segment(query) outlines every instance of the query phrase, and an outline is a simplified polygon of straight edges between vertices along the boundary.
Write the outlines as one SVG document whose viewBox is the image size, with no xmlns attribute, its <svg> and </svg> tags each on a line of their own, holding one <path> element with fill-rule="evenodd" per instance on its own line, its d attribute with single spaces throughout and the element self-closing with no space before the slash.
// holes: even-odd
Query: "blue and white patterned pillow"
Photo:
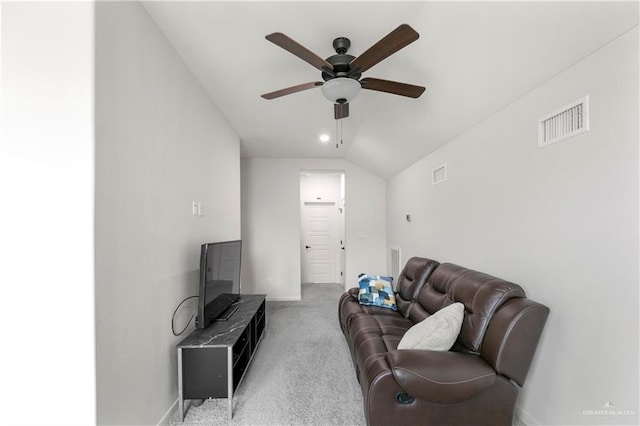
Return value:
<svg viewBox="0 0 640 426">
<path fill-rule="evenodd" d="M 392 277 L 385 276 L 369 275 L 364 274 L 359 277 L 359 303 L 363 305 L 369 305 L 383 307 L 397 310 L 394 292 L 392 286 Z"/>
</svg>

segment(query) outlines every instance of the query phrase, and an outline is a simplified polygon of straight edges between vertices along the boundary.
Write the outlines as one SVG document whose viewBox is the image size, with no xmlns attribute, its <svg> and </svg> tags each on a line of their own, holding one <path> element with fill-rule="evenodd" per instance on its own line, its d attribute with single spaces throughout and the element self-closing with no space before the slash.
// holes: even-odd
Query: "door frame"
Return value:
<svg viewBox="0 0 640 426">
<path fill-rule="evenodd" d="M 303 218 L 303 210 L 305 207 L 305 203 L 321 202 L 328 203 L 334 203 L 334 220 L 335 231 L 333 236 L 334 258 L 335 271 L 333 282 L 340 284 L 344 287 L 346 268 L 346 221 L 345 212 L 346 198 L 345 194 L 346 180 L 346 174 L 345 170 L 300 170 L 300 207 L 299 211 L 300 217 L 300 279 L 301 283 L 305 282 L 303 278 L 305 278 L 305 240 Z M 317 176 L 315 175 L 330 175 L 339 177 L 339 181 L 335 190 L 334 196 L 328 197 L 323 197 L 313 196 L 303 193 L 302 186 L 302 181 L 303 177 Z"/>
</svg>

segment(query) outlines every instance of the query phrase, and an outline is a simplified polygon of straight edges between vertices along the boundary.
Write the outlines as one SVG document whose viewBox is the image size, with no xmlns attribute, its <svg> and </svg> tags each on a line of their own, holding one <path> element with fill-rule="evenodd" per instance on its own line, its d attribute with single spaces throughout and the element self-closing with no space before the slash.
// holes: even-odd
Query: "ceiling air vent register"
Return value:
<svg viewBox="0 0 640 426">
<path fill-rule="evenodd" d="M 589 130 L 589 97 L 587 96 L 540 119 L 538 123 L 538 146 L 543 147 Z"/>
</svg>

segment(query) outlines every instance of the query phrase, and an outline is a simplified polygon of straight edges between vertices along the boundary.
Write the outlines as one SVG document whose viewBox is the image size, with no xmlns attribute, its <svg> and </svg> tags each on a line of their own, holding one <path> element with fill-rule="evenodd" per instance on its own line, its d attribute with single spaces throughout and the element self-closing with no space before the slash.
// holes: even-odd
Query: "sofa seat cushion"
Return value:
<svg viewBox="0 0 640 426">
<path fill-rule="evenodd" d="M 352 316 L 348 324 L 347 334 L 351 348 L 356 348 L 359 343 L 373 335 L 380 339 L 384 336 L 393 336 L 401 338 L 414 323 L 397 313 L 395 316 L 389 315 L 375 315 L 363 313 Z"/>
<path fill-rule="evenodd" d="M 375 306 L 363 305 L 358 302 L 358 288 L 354 288 L 342 294 L 338 306 L 338 315 L 341 328 L 343 333 L 348 340 L 350 340 L 348 333 L 349 323 L 352 317 L 358 314 L 379 315 L 398 316 L 398 312 L 391 309 Z"/>
<path fill-rule="evenodd" d="M 378 315 L 372 315 L 372 316 L 379 326 L 381 335 L 385 336 L 386 335 L 398 336 L 402 337 L 414 324 L 413 322 L 403 317 L 399 316 L 394 317 L 390 316 Z"/>
<path fill-rule="evenodd" d="M 351 318 L 355 315 L 364 313 L 370 315 L 384 315 L 394 317 L 396 317 L 400 314 L 395 310 L 378 306 L 361 304 L 358 300 L 358 294 L 359 288 L 353 288 L 342 294 L 340 301 L 339 299 L 338 309 L 340 325 L 343 332 L 346 336 Z"/>
<path fill-rule="evenodd" d="M 380 361 L 385 362 L 385 357 L 388 352 L 388 348 L 381 336 L 373 333 L 370 333 L 365 335 L 361 335 L 360 338 L 354 345 L 355 362 L 360 371 L 361 377 L 367 376 L 367 370 L 371 365 Z"/>
<path fill-rule="evenodd" d="M 387 352 L 386 359 L 398 383 L 407 393 L 421 400 L 442 404 L 452 404 L 468 400 L 478 395 L 493 385 L 496 380 L 496 371 L 478 355 L 463 353 L 414 350 L 400 350 Z"/>
</svg>

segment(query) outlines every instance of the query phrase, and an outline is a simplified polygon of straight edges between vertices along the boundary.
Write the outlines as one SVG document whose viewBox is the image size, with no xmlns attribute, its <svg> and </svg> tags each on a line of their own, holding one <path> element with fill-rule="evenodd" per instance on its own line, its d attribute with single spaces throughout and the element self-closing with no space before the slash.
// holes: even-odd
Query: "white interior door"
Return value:
<svg viewBox="0 0 640 426">
<path fill-rule="evenodd" d="M 303 235 L 302 241 L 303 263 L 302 273 L 304 282 L 317 283 L 337 282 L 336 277 L 336 252 L 337 248 L 335 202 L 304 202 L 302 215 Z"/>
</svg>

